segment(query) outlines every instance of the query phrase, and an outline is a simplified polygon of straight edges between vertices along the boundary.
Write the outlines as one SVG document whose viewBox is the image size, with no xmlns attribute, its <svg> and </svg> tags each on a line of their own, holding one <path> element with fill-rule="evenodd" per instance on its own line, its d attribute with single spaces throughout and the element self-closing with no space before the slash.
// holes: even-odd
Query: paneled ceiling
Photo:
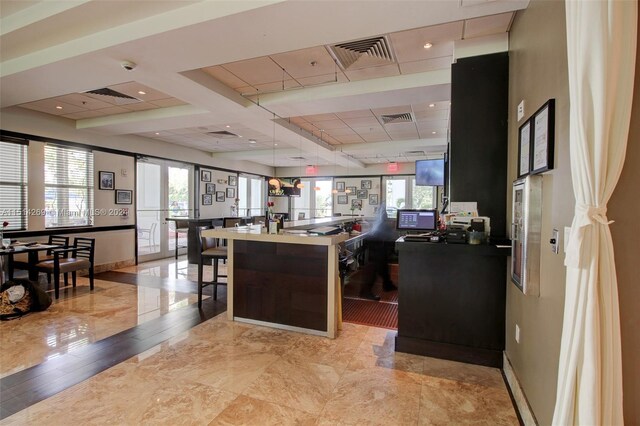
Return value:
<svg viewBox="0 0 640 426">
<path fill-rule="evenodd" d="M 265 1 L 261 2 L 203 1 L 18 1 L 0 1 L 1 32 L 2 108 L 26 109 L 67 119 L 79 129 L 111 135 L 130 135 L 190 147 L 221 160 L 250 161 L 269 166 L 283 167 L 304 164 L 335 164 L 359 168 L 385 161 L 407 161 L 439 155 L 446 149 L 449 124 L 450 66 L 464 49 L 465 56 L 503 50 L 515 11 L 528 6 L 525 0 L 449 1 Z M 121 65 L 125 60 L 134 63 L 134 71 L 125 71 Z"/>
</svg>

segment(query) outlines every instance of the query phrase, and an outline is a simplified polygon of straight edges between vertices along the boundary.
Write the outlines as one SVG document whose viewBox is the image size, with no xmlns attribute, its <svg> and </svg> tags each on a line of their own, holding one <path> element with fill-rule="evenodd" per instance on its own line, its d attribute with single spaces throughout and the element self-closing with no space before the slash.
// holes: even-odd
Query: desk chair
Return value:
<svg viewBox="0 0 640 426">
<path fill-rule="evenodd" d="M 201 308 L 202 304 L 202 296 L 203 288 L 212 285 L 213 287 L 213 296 L 214 300 L 217 300 L 217 286 L 222 285 L 226 286 L 227 282 L 219 282 L 219 278 L 223 277 L 227 278 L 227 275 L 220 275 L 218 271 L 218 261 L 222 260 L 226 261 L 227 257 L 227 247 L 219 246 L 216 238 L 203 237 L 200 232 L 205 229 L 210 229 L 210 227 L 200 227 L 198 231 L 198 250 L 200 254 L 198 261 L 198 307 Z M 213 263 L 213 280 L 209 282 L 203 282 L 203 267 L 205 263 L 209 264 Z"/>
<path fill-rule="evenodd" d="M 305 218 L 305 212 L 299 212 L 298 215 L 298 220 L 304 220 Z"/>
<path fill-rule="evenodd" d="M 266 216 L 253 216 L 251 220 L 254 225 L 257 225 L 261 223 L 262 221 L 262 224 L 266 224 Z"/>
<path fill-rule="evenodd" d="M 94 262 L 95 242 L 95 238 L 75 237 L 73 246 L 63 249 L 55 249 L 52 251 L 53 259 L 39 262 L 36 266 L 38 271 L 47 273 L 48 275 L 53 274 L 54 278 L 54 285 L 55 299 L 59 298 L 60 273 L 64 273 L 66 277 L 70 271 L 72 274 L 72 282 L 74 289 L 76 286 L 76 273 L 80 270 L 89 270 L 90 290 L 94 290 Z"/>
<path fill-rule="evenodd" d="M 8 274 L 10 279 L 13 279 L 14 271 L 16 269 L 25 270 L 29 270 L 29 262 L 26 260 L 15 260 L 12 255 L 9 259 Z M 67 248 L 69 245 L 69 237 L 65 236 L 53 235 L 49 235 L 47 244 L 52 245 L 57 245 L 62 246 L 59 248 Z M 38 262 L 46 260 L 52 260 L 54 256 L 53 255 L 52 250 L 47 250 L 45 255 L 43 258 L 39 258 Z M 64 277 L 65 285 L 68 285 L 68 276 L 66 273 Z M 50 285 L 51 282 L 51 275 L 47 273 L 47 280 Z"/>
<path fill-rule="evenodd" d="M 180 248 L 186 248 L 188 245 L 179 245 L 179 238 L 180 234 L 187 236 L 188 232 L 189 222 L 188 220 L 175 220 L 175 258 L 177 261 Z"/>
</svg>

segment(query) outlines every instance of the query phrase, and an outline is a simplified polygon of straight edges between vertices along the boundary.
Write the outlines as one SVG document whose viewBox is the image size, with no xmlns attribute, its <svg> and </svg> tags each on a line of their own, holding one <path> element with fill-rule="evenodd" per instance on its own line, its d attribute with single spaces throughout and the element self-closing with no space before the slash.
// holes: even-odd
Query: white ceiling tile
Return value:
<svg viewBox="0 0 640 426">
<path fill-rule="evenodd" d="M 389 123 L 384 126 L 385 129 L 389 134 L 394 133 L 402 133 L 407 132 L 416 131 L 416 124 L 412 122 L 406 122 L 404 123 Z"/>
<path fill-rule="evenodd" d="M 452 56 L 444 56 L 438 58 L 428 59 L 419 61 L 407 62 L 399 64 L 402 74 L 409 74 L 429 71 L 441 69 L 446 69 L 451 67 L 452 60 Z"/>
<path fill-rule="evenodd" d="M 342 71 L 339 68 L 337 71 L 337 77 L 335 73 L 333 73 L 320 75 L 312 77 L 296 78 L 298 82 L 302 85 L 306 87 L 311 87 L 316 85 L 336 83 L 344 83 L 349 81 Z"/>
<path fill-rule="evenodd" d="M 159 107 L 169 107 L 174 106 L 185 105 L 186 103 L 179 99 L 173 98 L 168 98 L 164 99 L 160 99 L 149 102 L 151 104 L 155 105 Z"/>
<path fill-rule="evenodd" d="M 65 103 L 52 98 L 28 103 L 20 105 L 21 107 L 60 116 L 61 115 L 74 113 L 87 110 L 86 109 L 70 104 Z M 55 108 L 60 105 L 62 109 Z"/>
<path fill-rule="evenodd" d="M 248 83 L 243 80 L 239 78 L 229 71 L 223 67 L 218 65 L 219 66 L 206 67 L 202 69 L 202 70 L 230 88 L 235 89 L 248 86 Z"/>
<path fill-rule="evenodd" d="M 444 129 L 448 128 L 449 122 L 449 120 L 434 120 L 430 121 L 425 121 L 417 123 L 417 126 L 418 130 L 433 130 Z"/>
<path fill-rule="evenodd" d="M 482 17 L 466 20 L 464 30 L 464 38 L 466 39 L 502 33 L 508 31 L 513 18 L 513 12 Z"/>
<path fill-rule="evenodd" d="M 278 81 L 270 83 L 258 84 L 252 86 L 256 89 L 260 92 L 273 92 L 285 90 L 300 87 L 300 85 L 294 80 L 290 79 L 284 81 L 284 87 L 282 81 Z M 252 91 L 248 92 L 251 93 Z"/>
<path fill-rule="evenodd" d="M 102 108 L 106 108 L 112 106 L 111 104 L 98 100 L 80 93 L 75 93 L 61 96 L 54 98 L 55 99 L 65 103 L 73 105 L 86 110 L 93 110 Z"/>
<path fill-rule="evenodd" d="M 351 111 L 343 112 L 339 112 L 335 114 L 341 119 L 359 118 L 368 117 L 373 117 L 373 114 L 370 109 L 367 109 L 363 110 Z"/>
<path fill-rule="evenodd" d="M 276 82 L 281 82 L 291 78 L 285 74 L 284 76 L 280 67 L 267 56 L 256 58 L 222 65 L 224 68 L 249 84 L 253 86 L 261 84 Z"/>
<path fill-rule="evenodd" d="M 360 127 L 375 126 L 380 124 L 374 116 L 369 117 L 355 118 L 346 118 L 342 120 L 352 128 Z"/>
<path fill-rule="evenodd" d="M 430 110 L 425 110 L 415 111 L 414 114 L 416 121 L 418 125 L 422 122 L 437 120 L 448 120 L 449 116 L 449 110 L 440 110 L 432 109 Z"/>
<path fill-rule="evenodd" d="M 384 128 L 383 127 L 383 126 L 378 123 L 369 126 L 355 127 L 353 127 L 353 130 L 357 133 L 361 135 L 379 133 L 386 133 Z"/>
<path fill-rule="evenodd" d="M 402 105 L 400 106 L 389 107 L 381 108 L 375 108 L 371 110 L 375 116 L 385 115 L 400 114 L 404 113 L 411 112 L 411 105 Z"/>
<path fill-rule="evenodd" d="M 90 110 L 86 111 L 81 111 L 76 113 L 66 114 L 61 115 L 66 118 L 77 120 L 81 119 L 98 117 L 104 115 L 99 111 Z"/>
<path fill-rule="evenodd" d="M 463 21 L 457 21 L 451 23 L 419 28 L 411 30 L 394 33 L 390 35 L 392 45 L 393 45 L 398 61 L 403 62 L 426 59 L 435 54 L 442 56 L 452 54 L 452 46 L 448 45 L 453 41 L 462 39 L 463 33 Z M 423 49 L 426 42 L 432 43 L 433 47 L 429 49 Z M 429 53 L 433 50 L 435 52 L 445 52 L 443 53 Z"/>
<path fill-rule="evenodd" d="M 389 136 L 385 133 L 371 133 L 369 134 L 361 134 L 361 137 L 367 142 L 376 142 L 387 141 L 391 140 Z"/>
<path fill-rule="evenodd" d="M 150 103 L 141 102 L 143 103 L 130 104 L 122 105 L 122 107 L 130 111 L 140 111 L 145 110 L 158 109 L 158 107 Z"/>
<path fill-rule="evenodd" d="M 331 129 L 341 129 L 348 128 L 348 127 L 342 120 L 336 119 L 334 120 L 326 120 L 315 122 L 313 123 L 317 126 L 315 127 L 320 127 L 326 131 L 326 132 L 330 132 Z"/>
<path fill-rule="evenodd" d="M 386 77 L 400 75 L 400 72 L 397 64 L 388 65 L 352 70 L 344 71 L 350 81 L 354 81 L 377 78 L 381 78 Z"/>
<path fill-rule="evenodd" d="M 313 123 L 314 123 L 331 120 L 336 120 L 337 118 L 335 114 L 329 113 L 324 114 L 309 115 L 302 117 L 307 121 Z"/>
<path fill-rule="evenodd" d="M 143 101 L 150 101 L 154 100 L 170 98 L 170 96 L 163 92 L 154 89 L 134 81 L 131 82 L 130 82 L 109 86 L 108 88 L 132 97 L 139 99 Z M 140 90 L 146 93 L 143 95 L 138 93 Z"/>
<path fill-rule="evenodd" d="M 342 128 L 330 129 L 327 133 L 334 137 L 348 135 L 353 135 L 357 132 L 348 127 L 344 127 Z"/>
<path fill-rule="evenodd" d="M 275 62 L 294 78 L 313 77 L 328 74 L 332 74 L 336 68 L 336 66 L 332 58 L 323 46 L 315 47 L 271 55 L 271 59 Z M 310 64 L 315 61 L 315 65 Z"/>
<path fill-rule="evenodd" d="M 344 135 L 335 137 L 335 139 L 339 141 L 341 143 L 361 143 L 365 141 L 358 135 L 354 134 L 355 135 Z"/>
</svg>

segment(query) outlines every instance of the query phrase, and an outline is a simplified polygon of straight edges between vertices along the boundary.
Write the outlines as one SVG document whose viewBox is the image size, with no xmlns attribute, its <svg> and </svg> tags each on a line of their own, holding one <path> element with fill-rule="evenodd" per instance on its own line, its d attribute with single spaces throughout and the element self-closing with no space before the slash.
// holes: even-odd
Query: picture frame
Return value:
<svg viewBox="0 0 640 426">
<path fill-rule="evenodd" d="M 352 199 L 351 202 L 351 209 L 353 210 L 357 209 L 361 210 L 362 208 L 362 199 Z"/>
<path fill-rule="evenodd" d="M 361 190 L 357 190 L 357 199 L 367 199 L 368 197 L 368 190 L 366 189 L 359 189 Z"/>
<path fill-rule="evenodd" d="M 237 176 L 233 175 L 232 177 L 231 174 L 228 178 L 228 185 L 231 186 L 237 186 Z"/>
<path fill-rule="evenodd" d="M 213 183 L 206 183 L 205 190 L 205 194 L 214 194 L 216 191 L 216 185 Z"/>
<path fill-rule="evenodd" d="M 372 188 L 372 181 L 370 180 L 362 180 L 361 183 L 361 189 L 367 189 L 367 190 Z"/>
<path fill-rule="evenodd" d="M 347 195 L 355 196 L 356 195 L 357 187 L 355 186 L 348 186 L 350 187 L 346 187 L 345 191 L 348 190 L 350 191 Z"/>
<path fill-rule="evenodd" d="M 225 192 L 221 191 L 217 191 L 216 194 L 216 202 L 224 202 L 225 200 Z"/>
<path fill-rule="evenodd" d="M 99 171 L 99 190 L 115 190 L 115 173 L 108 171 Z"/>
<path fill-rule="evenodd" d="M 344 192 L 345 190 L 345 182 L 343 181 L 339 181 L 335 182 L 335 189 L 339 192 Z"/>
<path fill-rule="evenodd" d="M 202 205 L 212 205 L 213 201 L 213 194 L 211 193 L 205 193 L 207 194 L 202 194 Z"/>
<path fill-rule="evenodd" d="M 337 195 L 337 204 L 348 204 L 348 197 L 345 193 L 345 195 Z"/>
<path fill-rule="evenodd" d="M 527 175 L 530 173 L 531 161 L 531 149 L 532 127 L 532 120 L 528 119 L 525 123 L 520 126 L 518 140 L 518 165 L 517 176 L 522 177 Z"/>
<path fill-rule="evenodd" d="M 116 189 L 115 192 L 115 204 L 132 204 L 132 198 L 133 192 L 132 190 Z"/>
<path fill-rule="evenodd" d="M 235 188 L 226 188 L 226 197 L 229 198 L 235 198 Z"/>
<path fill-rule="evenodd" d="M 537 174 L 553 169 L 554 165 L 554 145 L 555 123 L 555 99 L 550 99 L 531 117 L 531 124 L 533 129 L 531 140 L 532 146 L 530 155 L 531 159 L 530 174 Z"/>
<path fill-rule="evenodd" d="M 211 182 L 211 171 L 207 170 L 201 170 L 201 174 L 200 172 L 201 177 L 201 181 L 206 182 Z"/>
<path fill-rule="evenodd" d="M 369 204 L 372 205 L 378 205 L 379 203 L 378 194 L 369 194 Z"/>
</svg>

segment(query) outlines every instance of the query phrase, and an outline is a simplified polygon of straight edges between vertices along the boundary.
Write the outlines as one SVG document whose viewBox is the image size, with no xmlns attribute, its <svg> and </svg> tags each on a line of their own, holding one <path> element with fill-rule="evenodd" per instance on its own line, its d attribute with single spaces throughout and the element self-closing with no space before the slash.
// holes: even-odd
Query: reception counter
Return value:
<svg viewBox="0 0 640 426">
<path fill-rule="evenodd" d="M 420 242 L 406 242 L 399 240 L 396 245 L 399 252 L 399 269 L 398 332 L 396 339 L 396 351 L 411 353 L 501 368 L 505 343 L 505 310 L 507 258 L 510 254 L 510 248 L 491 245 L 475 245 Z"/>
<path fill-rule="evenodd" d="M 338 260 L 339 244 L 350 238 L 346 233 L 326 236 L 305 234 L 305 229 L 341 223 L 352 218 L 338 219 L 320 219 L 285 223 L 285 231 L 281 234 L 269 234 L 258 225 L 230 228 L 202 230 L 202 236 L 226 239 L 228 247 L 228 263 L 227 314 L 230 320 L 245 322 L 336 338 L 341 320 L 340 282 L 338 275 Z M 298 233 L 286 233 L 291 230 Z"/>
</svg>

